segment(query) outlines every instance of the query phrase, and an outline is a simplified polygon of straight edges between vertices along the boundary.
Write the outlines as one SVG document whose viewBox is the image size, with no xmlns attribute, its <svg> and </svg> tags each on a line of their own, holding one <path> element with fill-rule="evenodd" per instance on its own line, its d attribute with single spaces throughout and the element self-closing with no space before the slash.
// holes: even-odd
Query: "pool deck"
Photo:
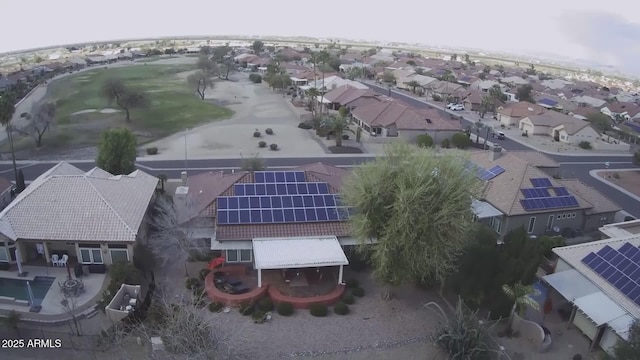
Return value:
<svg viewBox="0 0 640 360">
<path fill-rule="evenodd" d="M 58 283 L 63 283 L 67 278 L 68 274 L 66 268 L 57 267 L 35 266 L 24 265 L 22 271 L 27 272 L 26 276 L 20 277 L 17 271 L 0 271 L 0 277 L 9 279 L 32 280 L 37 276 L 51 277 L 56 278 L 41 303 L 42 308 L 39 313 L 33 313 L 29 312 L 29 306 L 25 306 L 5 304 L 0 304 L 0 316 L 5 316 L 11 311 L 16 311 L 22 314 L 21 320 L 42 323 L 57 323 L 69 320 L 72 315 L 60 304 L 64 298 L 60 289 Z M 109 277 L 105 274 L 91 274 L 81 279 L 84 283 L 85 292 L 79 296 L 74 298 L 72 309 L 72 313 L 76 316 L 81 316 L 93 310 L 97 301 L 101 299 L 103 291 L 108 287 Z"/>
</svg>

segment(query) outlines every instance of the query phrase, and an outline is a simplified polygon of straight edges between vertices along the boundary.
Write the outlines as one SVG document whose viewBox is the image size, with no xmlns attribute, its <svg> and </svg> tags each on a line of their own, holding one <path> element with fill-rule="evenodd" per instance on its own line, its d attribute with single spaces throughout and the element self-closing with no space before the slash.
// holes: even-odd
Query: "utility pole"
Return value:
<svg viewBox="0 0 640 360">
<path fill-rule="evenodd" d="M 188 170 L 188 161 L 187 142 L 187 136 L 189 129 L 185 129 L 184 140 L 184 150 L 185 172 L 189 171 Z"/>
</svg>

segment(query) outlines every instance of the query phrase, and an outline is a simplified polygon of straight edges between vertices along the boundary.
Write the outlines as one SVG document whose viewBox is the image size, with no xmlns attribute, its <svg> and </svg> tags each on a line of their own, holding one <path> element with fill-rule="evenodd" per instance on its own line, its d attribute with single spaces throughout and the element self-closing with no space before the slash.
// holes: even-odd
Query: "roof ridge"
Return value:
<svg viewBox="0 0 640 360">
<path fill-rule="evenodd" d="M 522 179 L 519 182 L 518 190 L 509 209 L 509 213 L 511 213 L 518 199 L 517 193 L 520 192 L 520 188 L 521 190 L 526 177 L 527 177 L 527 173 L 529 170 L 529 168 L 534 168 L 532 169 L 538 170 L 537 168 L 525 161 L 516 157 L 514 158 L 525 164 L 525 168 L 521 175 Z"/>
<path fill-rule="evenodd" d="M 102 194 L 94 185 L 91 181 L 90 181 L 88 176 L 83 176 L 84 180 L 88 182 L 91 187 L 98 195 L 103 202 L 107 205 L 109 209 L 115 213 L 117 217 L 134 236 L 134 238 L 137 234 L 138 233 L 129 226 L 129 225 L 122 217 L 111 205 L 105 198 Z M 105 180 L 109 180 L 107 179 L 99 178 L 95 178 L 91 177 L 94 179 Z"/>
</svg>

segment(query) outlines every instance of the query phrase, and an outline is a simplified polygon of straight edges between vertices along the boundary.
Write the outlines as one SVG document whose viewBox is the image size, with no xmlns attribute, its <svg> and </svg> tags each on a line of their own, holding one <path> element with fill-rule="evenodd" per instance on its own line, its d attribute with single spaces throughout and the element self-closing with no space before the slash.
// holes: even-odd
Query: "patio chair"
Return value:
<svg viewBox="0 0 640 360">
<path fill-rule="evenodd" d="M 67 265 L 68 259 L 68 255 L 64 254 L 61 260 L 59 260 L 59 265 L 62 267 L 66 267 Z"/>
<path fill-rule="evenodd" d="M 59 266 L 59 262 L 60 262 L 59 258 L 57 254 L 53 254 L 51 258 L 52 267 L 53 266 Z"/>
</svg>

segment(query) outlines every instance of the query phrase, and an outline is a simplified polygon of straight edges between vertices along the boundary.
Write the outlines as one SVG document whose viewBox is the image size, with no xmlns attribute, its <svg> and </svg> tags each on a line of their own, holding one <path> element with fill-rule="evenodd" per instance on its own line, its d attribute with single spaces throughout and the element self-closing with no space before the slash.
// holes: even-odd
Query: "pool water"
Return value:
<svg viewBox="0 0 640 360">
<path fill-rule="evenodd" d="M 11 297 L 16 299 L 30 301 L 27 287 L 26 280 L 18 279 L 0 278 L 0 296 Z M 39 302 L 43 300 L 51 286 L 55 282 L 55 277 L 48 277 L 38 276 L 31 280 L 30 283 L 35 302 Z"/>
</svg>

